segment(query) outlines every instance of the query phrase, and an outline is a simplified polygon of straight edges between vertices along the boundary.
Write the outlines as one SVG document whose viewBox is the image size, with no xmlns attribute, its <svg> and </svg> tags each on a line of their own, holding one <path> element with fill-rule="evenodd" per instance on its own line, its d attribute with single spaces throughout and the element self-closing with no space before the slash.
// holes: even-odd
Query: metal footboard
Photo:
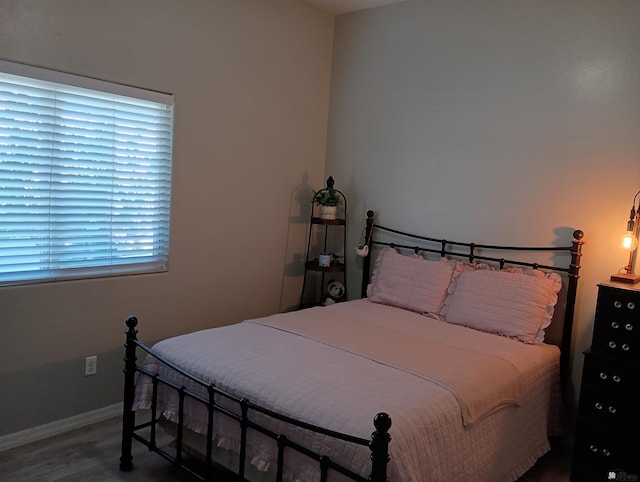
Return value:
<svg viewBox="0 0 640 482">
<path fill-rule="evenodd" d="M 133 470 L 132 443 L 136 440 L 172 463 L 186 470 L 201 480 L 212 481 L 221 471 L 239 481 L 246 481 L 247 435 L 249 429 L 256 431 L 273 440 L 277 447 L 276 482 L 284 481 L 284 463 L 285 451 L 294 450 L 318 464 L 321 482 L 325 482 L 330 471 L 335 471 L 356 482 L 387 482 L 386 470 L 389 459 L 388 446 L 391 438 L 388 432 L 392 421 L 386 413 L 378 413 L 374 418 L 374 430 L 370 440 L 341 433 L 288 417 L 258 405 L 245 398 L 239 398 L 183 370 L 168 360 L 154 353 L 152 349 L 137 340 L 137 318 L 131 317 L 126 320 L 127 327 L 125 348 L 123 429 L 122 434 L 122 451 L 120 459 L 120 470 L 127 471 Z M 318 453 L 251 419 L 249 415 L 258 413 L 284 424 L 327 436 L 334 439 L 370 448 L 371 472 L 368 477 L 364 477 L 335 462 L 327 455 Z M 203 404 L 207 409 L 206 453 L 204 467 L 195 467 L 186 463 L 183 457 L 184 447 L 184 408 L 186 399 Z M 240 447 L 236 471 L 217 463 L 213 453 L 214 413 L 236 421 L 240 428 Z M 163 386 L 175 391 L 178 398 L 178 419 L 174 454 L 167 451 L 157 445 L 156 428 L 159 421 L 157 410 L 158 386 Z M 136 373 L 148 376 L 152 379 L 152 396 L 150 420 L 136 425 L 136 414 L 133 409 Z M 137 364 L 136 352 L 138 347 L 155 358 L 161 363 L 202 389 L 201 394 L 156 373 L 152 373 Z M 238 407 L 237 411 L 228 408 L 229 401 Z M 143 430 L 148 431 L 147 437 L 140 434 Z"/>
</svg>

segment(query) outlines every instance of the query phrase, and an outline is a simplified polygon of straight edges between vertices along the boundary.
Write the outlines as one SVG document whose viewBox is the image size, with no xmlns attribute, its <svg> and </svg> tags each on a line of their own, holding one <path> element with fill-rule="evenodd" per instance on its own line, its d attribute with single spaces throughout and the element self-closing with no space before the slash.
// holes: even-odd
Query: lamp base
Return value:
<svg viewBox="0 0 640 482">
<path fill-rule="evenodd" d="M 633 284 L 640 282 L 640 275 L 624 273 L 616 273 L 610 276 L 610 280 L 624 283 Z"/>
</svg>

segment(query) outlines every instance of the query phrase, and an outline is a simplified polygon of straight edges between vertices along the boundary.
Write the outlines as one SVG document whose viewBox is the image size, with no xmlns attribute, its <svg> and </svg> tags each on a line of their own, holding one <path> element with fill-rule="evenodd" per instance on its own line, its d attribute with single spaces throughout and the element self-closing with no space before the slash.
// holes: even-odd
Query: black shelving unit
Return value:
<svg viewBox="0 0 640 482">
<path fill-rule="evenodd" d="M 347 201 L 345 196 L 341 191 L 334 188 L 334 180 L 331 175 L 327 180 L 326 187 L 315 193 L 312 199 L 312 205 L 306 254 L 303 285 L 300 299 L 299 308 L 303 308 L 346 300 L 346 223 Z M 321 212 L 320 200 L 326 197 L 330 192 L 338 201 L 334 219 Z M 332 255 L 329 266 L 319 264 L 321 253 L 328 253 Z M 329 285 L 333 282 L 334 289 L 337 283 L 341 285 L 340 296 L 333 296 L 329 291 Z"/>
</svg>

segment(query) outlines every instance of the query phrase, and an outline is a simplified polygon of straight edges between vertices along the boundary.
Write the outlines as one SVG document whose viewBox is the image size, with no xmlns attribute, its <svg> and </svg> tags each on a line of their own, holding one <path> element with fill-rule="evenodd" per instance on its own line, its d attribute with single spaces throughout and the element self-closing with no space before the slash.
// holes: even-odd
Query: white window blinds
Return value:
<svg viewBox="0 0 640 482">
<path fill-rule="evenodd" d="M 168 267 L 173 105 L 173 96 L 0 61 L 0 285 L 62 279 L 164 271 Z"/>
</svg>

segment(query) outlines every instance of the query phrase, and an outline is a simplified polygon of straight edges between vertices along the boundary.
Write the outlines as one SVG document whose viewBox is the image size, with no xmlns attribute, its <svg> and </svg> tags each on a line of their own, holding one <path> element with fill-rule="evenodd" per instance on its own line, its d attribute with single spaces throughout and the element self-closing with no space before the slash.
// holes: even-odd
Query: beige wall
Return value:
<svg viewBox="0 0 640 482">
<path fill-rule="evenodd" d="M 167 336 L 284 310 L 297 303 L 300 289 L 300 257 L 306 246 L 306 225 L 300 220 L 301 204 L 295 194 L 323 186 L 332 40 L 334 18 L 296 0 L 188 0 L 109 0 L 0 0 L 0 58 L 176 94 L 170 272 L 166 274 L 0 288 L 0 436 L 121 401 L 121 367 L 124 319 L 132 313 L 140 318 L 141 339 L 151 342 Z M 98 375 L 84 378 L 84 356 L 98 354 Z"/>
<path fill-rule="evenodd" d="M 377 210 L 379 223 L 451 239 L 535 245 L 570 244 L 572 230 L 580 227 L 586 234 L 574 343 L 573 370 L 574 389 L 579 383 L 583 350 L 591 341 L 596 284 L 627 263 L 625 254 L 615 247 L 617 238 L 625 228 L 633 197 L 640 187 L 640 3 L 635 1 L 563 0 L 506 0 L 410 0 L 388 7 L 340 16 L 336 20 L 327 160 L 327 168 L 350 195 L 350 220 L 363 219 L 367 208 Z M 356 244 L 361 228 L 352 223 L 349 232 L 351 244 Z M 351 276 L 350 293 L 356 293 L 355 276 Z"/>
</svg>

